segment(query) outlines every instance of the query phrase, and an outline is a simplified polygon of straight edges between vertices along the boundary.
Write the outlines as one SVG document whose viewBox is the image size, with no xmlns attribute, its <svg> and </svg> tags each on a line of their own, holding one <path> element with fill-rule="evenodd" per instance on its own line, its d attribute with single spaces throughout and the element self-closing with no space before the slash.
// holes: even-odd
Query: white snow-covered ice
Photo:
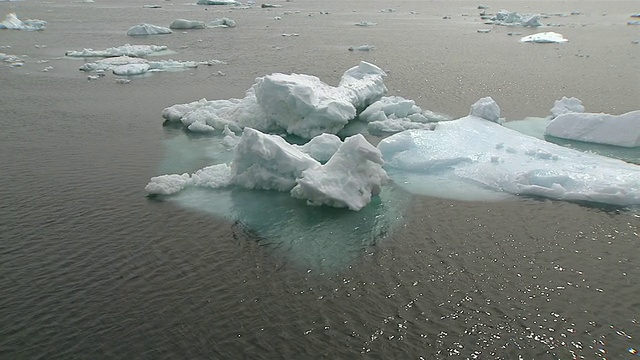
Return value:
<svg viewBox="0 0 640 360">
<path fill-rule="evenodd" d="M 90 48 L 86 48 L 80 51 L 72 50 L 66 52 L 65 55 L 69 57 L 79 57 L 83 58 L 88 57 L 117 57 L 121 56 L 138 57 L 143 57 L 153 55 L 158 55 L 163 52 L 167 51 L 168 47 L 163 45 L 134 45 L 126 44 L 122 46 L 108 48 L 104 50 L 95 50 Z"/>
<path fill-rule="evenodd" d="M 640 109 L 620 115 L 613 115 L 601 113 L 591 113 L 569 112 L 560 114 L 550 121 L 546 128 L 546 135 L 550 135 L 556 137 L 586 142 L 626 147 L 640 147 Z"/>
<path fill-rule="evenodd" d="M 568 41 L 563 35 L 555 32 L 542 32 L 522 37 L 519 42 L 542 43 L 563 43 Z"/>
<path fill-rule="evenodd" d="M 226 125 L 235 132 L 245 127 L 251 127 L 264 132 L 276 132 L 281 131 L 308 139 L 324 133 L 336 134 L 351 120 L 355 118 L 357 113 L 386 94 L 387 89 L 383 82 L 385 72 L 376 66 L 366 62 L 360 64 L 346 71 L 337 87 L 328 85 L 315 76 L 300 74 L 284 74 L 278 73 L 258 78 L 256 82 L 247 92 L 243 99 L 218 100 L 210 101 L 204 99 L 186 104 L 178 104 L 165 109 L 161 115 L 169 121 L 180 122 L 189 130 L 194 123 L 201 123 L 222 131 Z"/>
<path fill-rule="evenodd" d="M 123 56 L 118 57 L 112 57 L 103 59 L 93 62 L 83 64 L 79 69 L 86 72 L 99 71 L 111 71 L 117 75 L 140 75 L 149 72 L 157 72 L 189 69 L 196 68 L 200 65 L 209 65 L 209 62 L 184 61 L 166 60 L 149 60 L 135 57 Z"/>
<path fill-rule="evenodd" d="M 382 140 L 378 146 L 383 155 L 385 166 L 393 180 L 410 191 L 435 196 L 478 200 L 482 199 L 501 198 L 500 194 L 539 196 L 553 199 L 611 204 L 619 206 L 640 205 L 640 167 L 621 161 L 564 147 L 522 134 L 497 123 L 472 115 L 457 120 L 439 123 L 433 131 L 417 130 L 405 131 Z"/>
<path fill-rule="evenodd" d="M 201 29 L 205 28 L 205 23 L 202 21 L 195 20 L 179 19 L 175 19 L 170 23 L 169 28 L 172 29 Z"/>
<path fill-rule="evenodd" d="M 293 197 L 306 200 L 309 205 L 329 205 L 335 207 L 343 207 L 358 211 L 368 204 L 372 198 L 380 193 L 383 185 L 388 181 L 388 176 L 382 168 L 383 161 L 379 150 L 372 145 L 360 134 L 348 138 L 343 142 L 327 134 L 320 135 L 314 143 L 307 146 L 298 146 L 290 144 L 280 136 L 262 133 L 246 126 L 241 137 L 234 146 L 234 158 L 229 164 L 218 164 L 205 167 L 192 174 L 169 174 L 152 178 L 144 189 L 150 194 L 170 195 L 181 191 L 190 186 L 216 188 L 230 186 L 234 186 L 246 189 L 271 190 L 283 192 L 290 192 Z M 326 144 L 337 149 L 331 154 L 319 152 L 317 147 Z M 321 158 L 329 158 L 324 166 L 303 149 Z"/>
<path fill-rule="evenodd" d="M 229 18 L 217 18 L 213 20 L 206 24 L 206 27 L 211 28 L 227 28 L 236 27 L 236 21 Z"/>
<path fill-rule="evenodd" d="M 172 32 L 169 28 L 146 23 L 142 23 L 133 26 L 127 30 L 127 36 L 138 36 L 157 35 L 161 35 L 172 34 Z"/>
<path fill-rule="evenodd" d="M 555 101 L 554 105 L 551 110 L 551 114 L 552 118 L 554 118 L 561 114 L 570 113 L 581 113 L 585 111 L 584 105 L 583 107 L 582 101 L 574 97 L 569 98 L 565 97 L 561 99 Z"/>
<path fill-rule="evenodd" d="M 364 206 L 348 196 L 337 184 L 346 184 L 360 176 L 369 181 L 358 193 L 368 202 L 385 184 L 386 173 L 363 171 L 375 164 L 384 168 L 395 182 L 410 191 L 437 196 L 454 197 L 467 200 L 500 199 L 512 195 L 532 195 L 572 201 L 586 201 L 619 205 L 635 205 L 640 203 L 638 166 L 614 159 L 578 151 L 545 141 L 541 130 L 551 117 L 535 123 L 536 138 L 516 132 L 500 116 L 500 107 L 491 97 L 482 98 L 471 106 L 469 116 L 455 121 L 423 110 L 412 101 L 397 96 L 385 97 L 384 72 L 370 63 L 363 62 L 346 71 L 338 87 L 332 87 L 309 75 L 291 74 L 273 74 L 258 78 L 243 99 L 209 101 L 205 99 L 166 108 L 161 115 L 168 121 L 180 123 L 191 131 L 224 134 L 224 144 L 235 148 L 233 160 L 225 161 L 231 169 L 228 180 L 216 180 L 209 183 L 242 188 L 287 191 L 311 204 L 342 206 L 357 210 Z M 618 145 L 637 146 L 637 119 L 640 110 L 618 117 L 580 113 L 584 108 L 578 99 L 565 97 L 555 102 L 552 112 L 559 124 L 571 117 L 590 118 L 592 123 L 606 119 L 620 120 L 621 128 L 595 129 L 601 137 L 615 137 Z M 367 141 L 359 135 L 344 143 L 335 135 L 354 119 L 369 126 L 369 133 L 400 132 L 381 141 L 378 147 L 383 157 L 374 161 Z M 190 184 L 192 175 L 167 175 L 168 189 L 183 189 L 170 184 Z M 153 178 L 147 190 L 151 193 L 167 194 L 162 188 L 163 177 Z M 313 140 L 302 146 L 290 144 L 282 137 L 283 133 Z M 354 168 L 365 172 L 345 177 Z M 357 152 L 348 149 L 357 138 Z M 235 134 L 244 130 L 241 138 Z"/>
<path fill-rule="evenodd" d="M 15 13 L 9 13 L 1 23 L 0 21 L 0 29 L 18 30 L 37 31 L 44 30 L 47 24 L 47 22 L 43 20 L 33 19 L 20 20 Z"/>
</svg>

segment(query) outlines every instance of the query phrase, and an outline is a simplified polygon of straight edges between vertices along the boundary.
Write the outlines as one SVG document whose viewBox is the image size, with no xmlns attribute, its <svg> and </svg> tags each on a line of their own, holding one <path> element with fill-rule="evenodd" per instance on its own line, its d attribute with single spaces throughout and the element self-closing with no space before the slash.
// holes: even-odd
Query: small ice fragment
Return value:
<svg viewBox="0 0 640 360">
<path fill-rule="evenodd" d="M 569 41 L 561 35 L 555 32 L 541 32 L 543 33 L 538 33 L 526 36 L 521 38 L 520 42 L 544 43 L 563 43 Z"/>
<path fill-rule="evenodd" d="M 355 51 L 353 50 L 360 51 L 370 51 L 375 49 L 375 46 L 371 45 L 362 45 L 360 46 L 352 46 L 347 49 L 350 51 Z"/>
</svg>

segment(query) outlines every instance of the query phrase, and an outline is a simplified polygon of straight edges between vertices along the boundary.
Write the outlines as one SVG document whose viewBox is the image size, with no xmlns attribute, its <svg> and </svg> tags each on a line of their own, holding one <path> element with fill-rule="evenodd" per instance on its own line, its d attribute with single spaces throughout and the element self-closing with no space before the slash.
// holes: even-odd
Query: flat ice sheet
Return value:
<svg viewBox="0 0 640 360">
<path fill-rule="evenodd" d="M 476 200 L 498 198 L 503 194 L 539 196 L 562 200 L 595 202 L 621 206 L 640 205 L 640 166 L 593 154 L 573 150 L 522 134 L 495 123 L 472 116 L 468 116 L 458 120 L 439 123 L 434 131 L 410 130 L 392 136 L 382 141 L 378 146 L 382 153 L 388 173 L 395 182 L 414 192 L 435 196 Z"/>
</svg>

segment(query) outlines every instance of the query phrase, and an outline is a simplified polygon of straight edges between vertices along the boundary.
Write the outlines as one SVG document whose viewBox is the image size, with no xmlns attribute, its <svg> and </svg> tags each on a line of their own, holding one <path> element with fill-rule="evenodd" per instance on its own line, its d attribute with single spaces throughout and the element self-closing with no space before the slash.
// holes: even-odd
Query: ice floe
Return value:
<svg viewBox="0 0 640 360">
<path fill-rule="evenodd" d="M 135 75 L 140 75 L 149 72 L 155 72 L 179 70 L 183 70 L 192 68 L 196 68 L 201 65 L 211 65 L 216 61 L 190 61 L 162 60 L 150 60 L 134 57 L 122 56 L 120 57 L 114 57 L 103 59 L 93 62 L 83 64 L 79 69 L 86 72 L 103 71 L 111 71 L 117 75 L 124 75 L 128 76 Z"/>
<path fill-rule="evenodd" d="M 169 28 L 146 23 L 143 23 L 132 26 L 127 32 L 127 36 L 136 36 L 157 35 L 164 35 L 173 33 Z"/>
<path fill-rule="evenodd" d="M 244 99 L 237 99 L 209 101 L 205 99 L 187 104 L 178 104 L 165 109 L 162 114 L 167 121 L 180 122 L 189 129 L 195 123 L 202 123 L 223 131 L 225 125 L 236 131 L 247 126 L 266 132 L 281 131 L 308 139 L 323 133 L 337 133 L 351 120 L 355 118 L 357 113 L 386 94 L 387 90 L 382 78 L 387 75 L 379 67 L 362 61 L 359 65 L 346 71 L 337 87 L 328 85 L 315 76 L 300 74 L 284 74 L 278 73 L 258 78 L 256 83 L 247 91 Z"/>
<path fill-rule="evenodd" d="M 410 130 L 393 135 L 381 141 L 378 147 L 382 152 L 386 170 L 395 182 L 413 192 L 434 196 L 476 200 L 499 199 L 505 194 L 537 196 L 563 200 L 596 202 L 623 206 L 640 204 L 640 167 L 626 162 L 567 148 L 525 135 L 495 123 L 475 116 L 470 115 L 461 119 L 438 123 L 434 131 Z"/>
<path fill-rule="evenodd" d="M 206 27 L 211 28 L 225 28 L 236 27 L 236 23 L 234 20 L 227 18 L 217 18 L 211 21 L 212 22 L 207 23 Z"/>
<path fill-rule="evenodd" d="M 42 20 L 34 19 L 27 19 L 23 21 L 19 19 L 15 13 L 9 13 L 1 23 L 0 21 L 0 29 L 18 30 L 37 31 L 44 30 L 46 26 L 47 22 Z"/>
<path fill-rule="evenodd" d="M 491 17 L 489 23 L 497 25 L 508 26 L 535 27 L 543 26 L 544 25 L 539 21 L 542 15 L 538 14 L 528 14 L 522 15 L 517 12 L 514 12 L 505 10 L 501 10 Z"/>
<path fill-rule="evenodd" d="M 205 23 L 202 21 L 195 20 L 179 19 L 175 19 L 170 23 L 169 28 L 172 29 L 201 29 L 205 28 Z"/>
<path fill-rule="evenodd" d="M 563 35 L 555 32 L 542 32 L 522 37 L 519 42 L 543 43 L 563 43 L 568 41 Z"/>
<path fill-rule="evenodd" d="M 512 130 L 501 116 L 498 104 L 490 97 L 482 98 L 472 105 L 468 116 L 455 120 L 423 110 L 412 101 L 396 96 L 385 97 L 384 72 L 372 64 L 362 62 L 345 72 L 337 88 L 327 85 L 314 76 L 297 74 L 273 74 L 258 78 L 242 99 L 202 100 L 167 107 L 161 115 L 168 121 L 179 123 L 191 131 L 208 133 L 223 149 L 218 160 L 191 174 L 170 174 L 152 178 L 145 190 L 150 194 L 173 195 L 193 188 L 267 190 L 285 192 L 312 205 L 327 205 L 361 211 L 390 185 L 388 180 L 410 192 L 434 196 L 470 200 L 502 199 L 516 195 L 538 196 L 562 200 L 602 203 L 620 206 L 640 205 L 640 166 L 558 145 L 544 140 L 543 131 L 555 121 L 561 129 L 582 135 L 568 119 L 578 118 L 601 139 L 613 136 L 617 145 L 637 147 L 640 140 L 640 110 L 619 116 L 583 113 L 584 108 L 578 99 L 565 97 L 555 102 L 549 117 L 540 120 L 537 138 Z M 343 142 L 336 135 L 348 124 L 366 124 L 370 134 L 398 133 L 381 140 L 376 149 L 360 133 L 347 137 Z M 286 133 L 311 140 L 303 145 L 291 144 Z M 584 137 L 580 141 L 596 141 Z"/>
<path fill-rule="evenodd" d="M 550 121 L 546 128 L 546 135 L 567 139 L 602 144 L 626 147 L 640 147 L 640 109 L 620 115 L 613 115 L 601 113 L 592 113 L 570 112 L 560 114 Z"/>
<path fill-rule="evenodd" d="M 242 4 L 234 0 L 198 0 L 196 4 L 201 5 L 240 5 Z"/>
<path fill-rule="evenodd" d="M 554 105 L 551 110 L 551 114 L 552 118 L 554 118 L 561 114 L 570 113 L 581 113 L 585 111 L 583 104 L 582 106 L 582 101 L 574 97 L 569 98 L 563 97 L 562 99 L 555 101 Z"/>
<path fill-rule="evenodd" d="M 156 55 L 167 50 L 168 46 L 158 45 L 135 45 L 125 44 L 125 45 L 117 47 L 108 48 L 104 50 L 95 50 L 90 48 L 86 48 L 80 51 L 71 50 L 66 52 L 65 55 L 71 57 L 117 57 L 121 56 L 138 57 L 143 57 L 151 55 Z"/>
<path fill-rule="evenodd" d="M 293 197 L 306 200 L 309 205 L 329 205 L 335 207 L 343 207 L 358 211 L 369 203 L 372 197 L 380 193 L 382 186 L 389 180 L 382 166 L 381 153 L 360 134 L 348 138 L 343 142 L 336 138 L 321 135 L 314 145 L 309 145 L 305 148 L 323 158 L 329 156 L 329 160 L 323 166 L 319 161 L 302 151 L 303 147 L 290 144 L 281 137 L 276 135 L 265 134 L 247 127 L 234 147 L 234 157 L 230 164 L 217 164 L 203 168 L 192 174 L 170 174 L 152 178 L 145 188 L 149 194 L 172 195 L 188 187 L 198 187 L 217 188 L 233 186 L 249 189 L 272 190 L 291 193 Z M 324 144 L 338 145 L 333 154 L 318 153 L 318 147 Z"/>
</svg>

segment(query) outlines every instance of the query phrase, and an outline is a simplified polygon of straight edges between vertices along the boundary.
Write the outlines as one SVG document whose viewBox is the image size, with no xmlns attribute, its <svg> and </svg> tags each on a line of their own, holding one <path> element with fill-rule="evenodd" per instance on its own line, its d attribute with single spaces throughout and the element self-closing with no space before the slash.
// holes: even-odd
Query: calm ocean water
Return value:
<svg viewBox="0 0 640 360">
<path fill-rule="evenodd" d="M 0 67 L 0 359 L 137 358 L 159 359 L 284 358 L 401 358 L 556 359 L 579 358 L 633 359 L 640 346 L 640 262 L 637 257 L 640 221 L 637 211 L 529 198 L 490 203 L 466 202 L 407 196 L 398 191 L 387 192 L 384 204 L 403 204 L 394 215 L 395 225 L 372 230 L 348 227 L 345 217 L 354 217 L 353 224 L 370 224 L 355 213 L 320 210 L 295 210 L 307 223 L 297 224 L 296 233 L 278 234 L 278 223 L 262 233 L 243 221 L 229 221 L 175 201 L 146 198 L 143 188 L 151 176 L 159 175 L 177 144 L 206 145 L 206 137 L 190 137 L 178 129 L 162 127 L 162 108 L 203 98 L 241 97 L 257 76 L 277 71 L 312 73 L 335 84 L 343 71 L 361 59 L 381 62 L 390 69 L 389 89 L 394 92 L 407 84 L 407 99 L 424 90 L 416 85 L 406 61 L 380 48 L 369 54 L 353 54 L 344 46 L 316 45 L 301 49 L 306 28 L 326 29 L 322 15 L 340 25 L 376 18 L 378 9 L 355 18 L 340 5 L 330 14 L 307 16 L 313 4 L 302 1 L 303 12 L 288 15 L 295 20 L 276 22 L 274 10 L 227 11 L 163 1 L 163 9 L 141 9 L 146 2 L 25 2 L 0 4 L 2 14 L 15 10 L 20 18 L 39 18 L 50 22 L 45 32 L 0 31 L 0 52 L 28 55 L 22 68 Z M 176 51 L 173 59 L 192 60 L 222 59 L 230 65 L 142 77 L 126 85 L 116 84 L 112 75 L 90 82 L 77 69 L 83 61 L 61 58 L 65 51 L 123 45 L 128 42 L 166 44 Z M 247 29 L 210 29 L 145 39 L 126 38 L 126 28 L 141 21 L 164 25 L 179 17 L 206 20 L 223 15 L 245 21 Z M 291 211 L 290 201 L 275 201 L 271 207 L 256 202 L 265 195 L 237 193 L 234 201 L 254 202 L 268 223 L 270 214 Z M 467 112 L 467 102 L 447 110 L 434 94 L 435 110 L 457 115 Z M 197 170 L 207 157 L 188 153 L 184 171 Z M 317 229 L 315 221 L 331 227 L 330 217 L 336 218 L 336 238 Z M 473 11 L 476 4 L 465 3 L 449 10 L 455 14 Z M 443 92 L 461 90 L 440 78 Z M 371 40 L 355 30 L 351 42 Z M 299 39 L 279 35 L 294 31 L 302 33 Z"/>
</svg>

